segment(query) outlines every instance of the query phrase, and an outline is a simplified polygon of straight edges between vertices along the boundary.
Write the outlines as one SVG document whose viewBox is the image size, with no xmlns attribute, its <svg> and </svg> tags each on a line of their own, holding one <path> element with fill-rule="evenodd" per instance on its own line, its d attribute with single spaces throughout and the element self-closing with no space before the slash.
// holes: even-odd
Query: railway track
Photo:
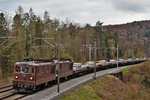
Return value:
<svg viewBox="0 0 150 100">
<path fill-rule="evenodd" d="M 15 93 L 17 94 L 13 94 L 3 98 L 0 100 L 18 100 L 22 98 L 27 96 L 27 94 L 19 94 Z"/>
<path fill-rule="evenodd" d="M 1 87 L 0 89 L 0 93 L 2 93 L 13 89 L 12 85 L 8 85 L 8 86 Z"/>
<path fill-rule="evenodd" d="M 18 92 L 13 89 L 12 85 L 8 86 L 7 86 L 0 88 L 0 100 L 17 100 L 22 98 L 28 95 L 26 94 L 18 94 Z"/>
</svg>

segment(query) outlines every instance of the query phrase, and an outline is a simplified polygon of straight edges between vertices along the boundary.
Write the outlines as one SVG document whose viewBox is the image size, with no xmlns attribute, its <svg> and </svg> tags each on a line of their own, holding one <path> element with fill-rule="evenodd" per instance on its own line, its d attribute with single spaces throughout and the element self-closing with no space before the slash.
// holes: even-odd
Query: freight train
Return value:
<svg viewBox="0 0 150 100">
<path fill-rule="evenodd" d="M 19 92 L 31 93 L 40 89 L 45 86 L 47 86 L 51 84 L 55 84 L 53 83 L 56 82 L 58 74 L 57 76 L 58 69 L 57 71 L 58 61 L 58 59 L 57 58 L 53 58 L 51 59 L 24 59 L 23 61 L 15 63 L 13 77 L 14 75 L 13 82 L 13 88 Z M 111 60 L 108 62 L 104 60 L 99 61 L 95 63 L 91 61 L 84 64 L 84 65 L 80 63 L 72 63 L 74 62 L 70 59 L 67 59 L 61 58 L 59 64 L 60 64 L 59 69 L 59 78 L 62 79 L 66 79 L 70 77 L 78 77 L 78 76 L 87 74 L 93 72 L 95 64 L 96 66 L 96 70 L 102 70 L 116 67 L 116 63 L 117 64 L 115 60 Z M 121 66 L 133 64 L 139 63 L 145 61 L 144 59 L 138 59 L 134 60 L 130 59 L 126 60 L 120 59 L 118 62 L 119 66 Z"/>
</svg>

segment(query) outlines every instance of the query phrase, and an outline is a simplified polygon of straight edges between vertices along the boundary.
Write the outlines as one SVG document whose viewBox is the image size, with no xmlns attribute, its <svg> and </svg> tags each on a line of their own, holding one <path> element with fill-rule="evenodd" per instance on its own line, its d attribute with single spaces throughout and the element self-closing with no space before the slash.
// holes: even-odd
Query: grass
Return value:
<svg viewBox="0 0 150 100">
<path fill-rule="evenodd" d="M 136 67 L 136 65 L 130 65 L 126 68 L 122 69 L 123 74 L 124 73 L 128 73 L 133 67 Z"/>
<path fill-rule="evenodd" d="M 90 88 L 90 87 L 87 86 L 89 85 L 84 85 L 86 86 L 79 87 L 79 88 L 74 90 L 74 91 L 69 94 L 65 95 L 62 99 L 63 100 L 91 100 L 92 97 L 92 100 L 99 100 L 99 97 L 98 99 L 97 95 L 94 94 Z"/>
</svg>

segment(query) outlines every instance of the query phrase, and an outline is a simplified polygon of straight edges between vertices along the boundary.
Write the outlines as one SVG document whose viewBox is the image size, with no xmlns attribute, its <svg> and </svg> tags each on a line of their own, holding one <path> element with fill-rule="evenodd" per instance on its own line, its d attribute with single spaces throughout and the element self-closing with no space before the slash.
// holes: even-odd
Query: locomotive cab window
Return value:
<svg viewBox="0 0 150 100">
<path fill-rule="evenodd" d="M 21 72 L 22 73 L 29 73 L 29 67 L 22 67 Z"/>
</svg>

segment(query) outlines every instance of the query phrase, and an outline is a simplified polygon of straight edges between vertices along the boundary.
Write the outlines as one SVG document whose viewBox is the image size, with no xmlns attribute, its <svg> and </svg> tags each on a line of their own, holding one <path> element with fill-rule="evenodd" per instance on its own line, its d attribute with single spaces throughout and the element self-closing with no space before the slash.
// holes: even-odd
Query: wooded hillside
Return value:
<svg viewBox="0 0 150 100">
<path fill-rule="evenodd" d="M 127 48 L 133 49 L 135 55 L 137 56 L 140 52 L 144 53 L 144 55 L 148 57 L 150 56 L 150 51 L 149 53 L 150 49 L 150 20 L 146 20 L 148 21 L 137 21 L 130 23 L 118 25 L 112 25 L 104 26 L 103 29 L 104 31 L 109 32 L 114 32 L 112 33 L 116 32 L 120 33 L 120 40 L 122 47 L 125 44 L 127 44 L 125 45 L 129 47 Z M 133 48 L 130 46 L 133 45 Z"/>
</svg>

